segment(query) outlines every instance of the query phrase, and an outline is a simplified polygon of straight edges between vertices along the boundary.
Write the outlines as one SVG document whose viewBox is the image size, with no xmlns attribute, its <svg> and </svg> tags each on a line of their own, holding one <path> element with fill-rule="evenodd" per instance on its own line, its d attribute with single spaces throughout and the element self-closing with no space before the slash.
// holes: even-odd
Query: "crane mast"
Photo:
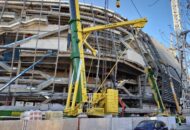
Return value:
<svg viewBox="0 0 190 130">
<path fill-rule="evenodd" d="M 171 0 L 171 4 L 172 14 L 173 18 L 174 30 L 176 33 L 180 33 L 182 30 L 181 18 L 180 14 L 179 1 L 180 0 Z"/>
<path fill-rule="evenodd" d="M 181 20 L 180 11 L 179 0 L 171 0 L 171 5 L 173 20 L 173 24 L 176 37 L 176 40 L 177 48 L 180 48 L 181 45 L 180 38 L 179 36 L 182 31 L 182 27 Z M 180 107 L 177 99 L 175 95 L 176 95 L 175 91 L 176 90 L 172 89 L 173 91 L 172 92 L 176 106 L 176 108 L 178 108 Z M 178 50 L 177 55 L 179 58 L 179 62 L 182 63 L 182 57 L 180 56 L 181 54 L 181 52 L 177 49 Z M 173 86 L 173 82 L 170 78 L 170 87 L 172 88 Z M 172 46 L 173 51 L 174 50 L 173 42 L 172 44 L 171 42 Z M 178 110 L 180 109 L 177 109 L 177 112 L 180 113 L 182 112 Z M 182 72 L 182 68 L 183 68 L 181 65 L 181 70 Z M 181 80 L 181 84 L 182 86 L 182 82 Z M 173 36 L 172 34 L 171 36 Z M 181 74 L 182 76 L 182 73 Z"/>
<path fill-rule="evenodd" d="M 176 46 L 177 56 L 179 60 L 181 70 L 181 80 L 180 78 L 181 82 L 181 89 L 182 95 L 180 101 L 183 106 L 183 109 L 187 108 L 187 101 L 186 96 L 188 92 L 188 83 L 187 79 L 188 75 L 188 71 L 187 70 L 188 68 L 186 64 L 186 60 L 187 58 L 185 53 L 186 45 L 186 37 L 188 32 L 189 34 L 189 30 L 187 31 L 185 30 L 184 32 L 183 27 L 181 20 L 180 9 L 180 0 L 171 0 L 171 5 L 173 20 L 174 29 L 176 37 Z M 178 106 L 179 104 L 176 104 L 176 108 Z"/>
</svg>

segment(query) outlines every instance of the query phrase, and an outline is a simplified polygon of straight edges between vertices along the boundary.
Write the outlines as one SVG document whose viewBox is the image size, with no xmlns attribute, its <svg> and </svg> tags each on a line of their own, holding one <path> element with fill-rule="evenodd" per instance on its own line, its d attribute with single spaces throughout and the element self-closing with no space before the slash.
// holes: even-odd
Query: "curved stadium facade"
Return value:
<svg viewBox="0 0 190 130">
<path fill-rule="evenodd" d="M 3 12 L 0 23 L 0 29 L 1 59 L 0 64 L 1 70 L 0 83 L 2 87 L 12 78 L 37 61 L 48 52 L 55 52 L 56 54 L 45 58 L 40 64 L 38 64 L 29 71 L 21 76 L 6 89 L 0 93 L 1 104 L 11 108 L 22 107 L 22 109 L 38 108 L 43 104 L 59 104 L 58 109 L 62 109 L 66 102 L 69 79 L 71 75 L 70 69 L 71 65 L 70 52 L 70 37 L 69 21 L 70 17 L 69 10 L 69 4 L 66 2 L 58 2 L 46 1 L 42 2 L 34 1 L 14 1 L 10 0 L 6 2 L 3 0 L 0 3 L 0 7 Z M 87 78 L 87 86 L 89 94 L 103 81 L 122 53 L 126 51 L 119 60 L 116 68 L 113 73 L 109 76 L 104 85 L 112 88 L 114 78 L 118 82 L 125 81 L 119 88 L 120 97 L 127 104 L 126 113 L 133 113 L 142 114 L 156 111 L 156 105 L 153 99 L 151 90 L 146 77 L 144 70 L 147 64 L 152 67 L 157 77 L 158 85 L 164 102 L 169 111 L 175 112 L 175 106 L 169 82 L 169 76 L 166 70 L 166 65 L 171 65 L 170 70 L 175 87 L 176 92 L 179 98 L 181 95 L 181 89 L 179 75 L 180 71 L 180 67 L 178 62 L 170 52 L 157 41 L 142 31 L 131 27 L 117 27 L 119 28 L 93 32 L 87 40 L 90 45 L 97 50 L 98 53 L 96 57 L 92 55 L 90 51 L 86 48 L 85 49 L 86 74 Z M 117 22 L 125 20 L 123 17 L 109 10 L 103 8 L 84 4 L 80 4 L 81 20 L 83 27 L 96 25 L 100 25 Z"/>
</svg>

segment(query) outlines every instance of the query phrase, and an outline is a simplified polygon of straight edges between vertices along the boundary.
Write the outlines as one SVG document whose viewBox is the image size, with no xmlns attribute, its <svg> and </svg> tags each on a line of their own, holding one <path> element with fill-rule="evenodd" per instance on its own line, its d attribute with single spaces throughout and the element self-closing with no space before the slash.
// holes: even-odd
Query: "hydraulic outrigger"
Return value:
<svg viewBox="0 0 190 130">
<path fill-rule="evenodd" d="M 76 116 L 82 113 L 84 113 L 88 115 L 98 116 L 102 116 L 108 114 L 117 115 L 118 113 L 118 90 L 112 89 L 101 88 L 98 92 L 93 93 L 92 97 L 88 97 L 87 95 L 86 80 L 85 65 L 84 56 L 83 44 L 90 50 L 95 57 L 96 55 L 96 51 L 88 44 L 86 40 L 90 34 L 91 32 L 96 31 L 115 28 L 117 27 L 126 26 L 132 26 L 136 28 L 143 28 L 146 23 L 147 23 L 147 19 L 145 18 L 129 21 L 124 21 L 116 23 L 113 23 L 105 25 L 101 25 L 92 27 L 82 28 L 80 16 L 80 13 L 78 0 L 70 0 L 70 13 L 71 17 L 70 21 L 71 33 L 71 39 L 72 45 L 71 43 L 72 51 L 71 49 L 72 69 L 72 74 L 71 79 L 69 85 L 68 96 L 64 113 L 67 116 Z"/>
</svg>

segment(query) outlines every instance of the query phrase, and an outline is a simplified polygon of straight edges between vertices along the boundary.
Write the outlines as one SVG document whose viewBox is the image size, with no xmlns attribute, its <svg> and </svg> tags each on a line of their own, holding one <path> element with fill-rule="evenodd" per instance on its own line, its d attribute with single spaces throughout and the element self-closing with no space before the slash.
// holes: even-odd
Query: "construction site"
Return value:
<svg viewBox="0 0 190 130">
<path fill-rule="evenodd" d="M 165 121 L 168 128 L 163 130 L 172 130 L 177 129 L 178 121 L 185 120 L 190 123 L 190 98 L 189 55 L 190 50 L 188 41 L 187 41 L 189 30 L 183 30 L 180 21 L 180 0 L 171 0 L 171 10 L 173 17 L 173 25 L 176 41 L 170 48 L 166 47 L 155 38 L 142 30 L 149 21 L 145 18 L 141 17 L 131 20 L 106 7 L 109 0 L 105 0 L 105 4 L 101 6 L 91 4 L 76 0 L 70 0 L 66 1 L 58 0 L 1 0 L 0 3 L 0 121 L 0 130 L 41 130 L 39 129 L 51 130 L 133 130 L 140 121 L 153 118 Z M 120 4 L 120 0 L 115 0 L 113 4 L 118 8 L 125 5 Z"/>
</svg>

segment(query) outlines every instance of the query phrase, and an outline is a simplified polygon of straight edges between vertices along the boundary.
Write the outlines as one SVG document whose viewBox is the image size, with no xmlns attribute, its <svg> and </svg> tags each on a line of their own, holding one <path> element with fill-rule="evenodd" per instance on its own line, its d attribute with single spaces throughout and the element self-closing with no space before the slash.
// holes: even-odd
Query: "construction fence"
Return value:
<svg viewBox="0 0 190 130">
<path fill-rule="evenodd" d="M 133 130 L 139 122 L 143 120 L 147 120 L 151 119 L 153 120 L 155 119 L 163 121 L 166 123 L 169 129 L 170 130 L 176 129 L 177 125 L 176 122 L 175 117 L 131 117 L 127 118 L 69 118 L 57 120 L 34 120 L 28 121 L 24 120 L 10 121 L 1 121 L 0 124 L 0 130 L 46 130 Z"/>
</svg>

